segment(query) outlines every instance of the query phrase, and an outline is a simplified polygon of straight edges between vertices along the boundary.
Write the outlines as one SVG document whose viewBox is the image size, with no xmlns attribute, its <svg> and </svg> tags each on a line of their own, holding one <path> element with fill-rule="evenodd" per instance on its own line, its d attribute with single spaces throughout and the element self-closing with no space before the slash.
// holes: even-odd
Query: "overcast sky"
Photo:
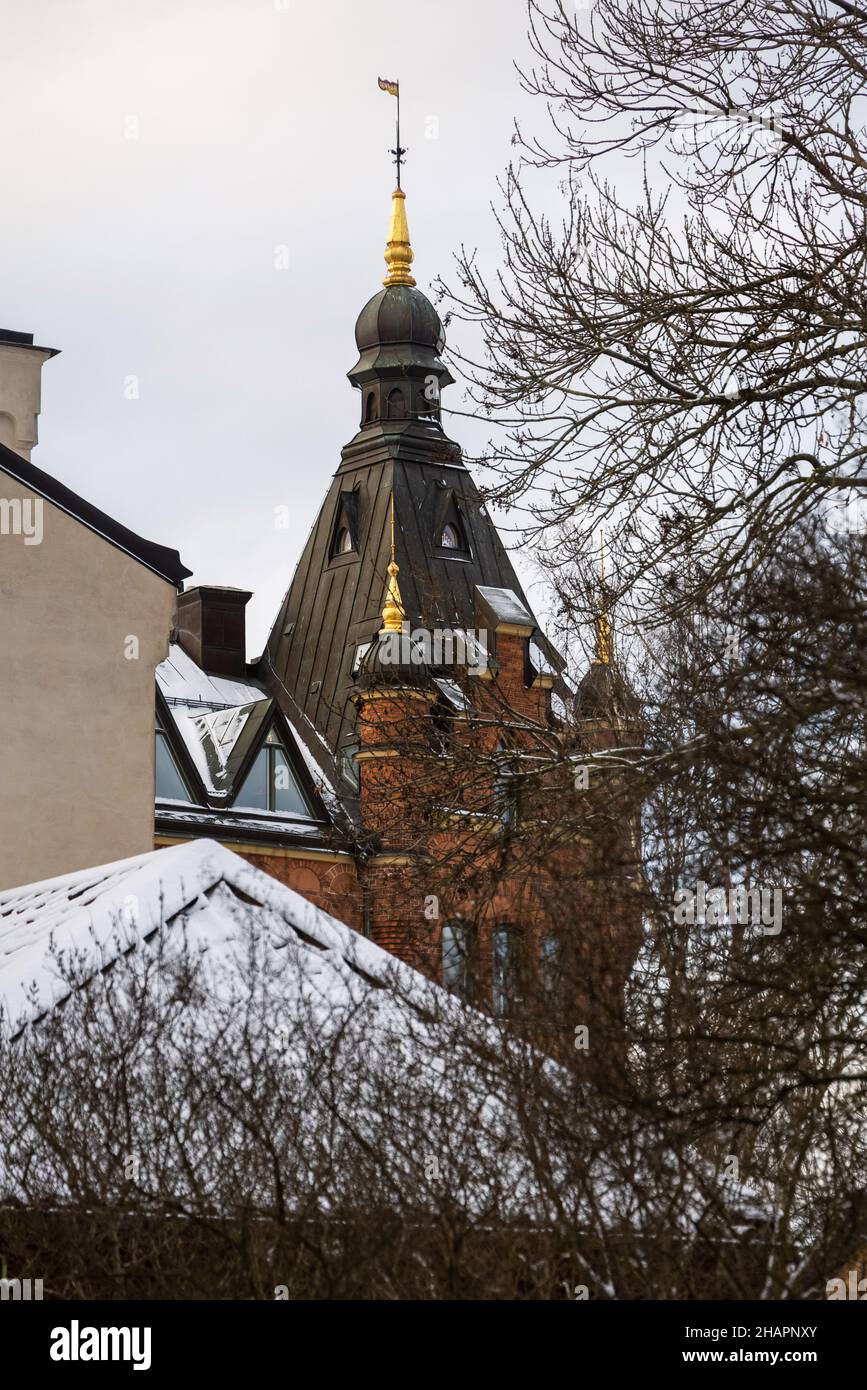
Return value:
<svg viewBox="0 0 867 1390">
<path fill-rule="evenodd" d="M 344 376 L 355 360 L 353 330 L 358 311 L 381 284 L 393 172 L 386 149 L 393 144 L 394 100 L 377 88 L 378 75 L 401 79 L 403 143 L 410 147 L 404 182 L 418 284 L 426 291 L 462 242 L 492 259 L 498 246 L 489 206 L 509 155 L 513 117 L 528 108 L 511 64 L 526 53 L 524 0 L 363 0 L 166 0 L 2 0 L 4 79 L 0 87 L 3 191 L 0 327 L 35 333 L 35 342 L 63 350 L 44 370 L 40 442 L 33 461 L 145 536 L 178 549 L 196 581 L 250 588 L 248 654 L 258 654 L 344 445 L 357 428 L 358 398 Z M 290 530 L 275 529 L 275 506 L 290 505 Z M 473 426 L 454 420 L 449 432 L 466 444 Z M 288 248 L 288 269 L 275 268 L 275 247 Z M 128 399 L 127 379 L 138 377 L 140 399 Z M 444 399 L 460 406 L 460 383 Z"/>
</svg>

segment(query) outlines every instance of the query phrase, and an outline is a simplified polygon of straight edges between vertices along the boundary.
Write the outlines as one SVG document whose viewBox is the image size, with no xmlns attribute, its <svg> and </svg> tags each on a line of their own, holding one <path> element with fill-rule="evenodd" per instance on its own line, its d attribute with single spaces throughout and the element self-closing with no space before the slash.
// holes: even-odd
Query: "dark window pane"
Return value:
<svg viewBox="0 0 867 1390">
<path fill-rule="evenodd" d="M 155 780 L 157 798 L 190 802 L 190 795 L 177 766 L 165 736 L 161 731 L 157 731 L 156 736 Z"/>
<path fill-rule="evenodd" d="M 547 936 L 541 942 L 541 972 L 543 989 L 549 1009 L 557 1011 L 563 1008 L 565 999 L 564 976 L 564 961 L 563 942 L 559 937 Z"/>
<path fill-rule="evenodd" d="M 359 769 L 354 755 L 359 751 L 360 744 L 356 743 L 344 745 L 340 753 L 340 768 L 342 777 L 355 791 L 359 791 L 360 783 Z"/>
<path fill-rule="evenodd" d="M 272 762 L 272 786 L 273 796 L 272 809 L 277 811 L 302 815 L 310 814 L 308 808 L 282 748 L 273 748 L 271 752 Z"/>
<path fill-rule="evenodd" d="M 247 808 L 265 810 L 269 809 L 268 804 L 268 749 L 263 747 L 259 752 L 235 800 L 235 805 Z"/>
<path fill-rule="evenodd" d="M 462 996 L 466 996 L 469 982 L 469 931 L 461 921 L 451 921 L 444 924 L 442 932 L 442 961 L 443 983 L 446 988 Z"/>
<path fill-rule="evenodd" d="M 516 944 L 513 930 L 508 925 L 495 928 L 492 945 L 492 1002 L 494 1012 L 499 1015 L 507 1015 L 514 1002 L 515 970 L 515 954 Z"/>
</svg>

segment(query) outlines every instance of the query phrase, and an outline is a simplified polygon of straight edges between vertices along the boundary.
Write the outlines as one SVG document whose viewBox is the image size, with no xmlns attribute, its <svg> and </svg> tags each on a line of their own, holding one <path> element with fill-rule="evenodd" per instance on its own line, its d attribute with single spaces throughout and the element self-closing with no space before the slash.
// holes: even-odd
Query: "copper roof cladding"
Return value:
<svg viewBox="0 0 867 1390">
<path fill-rule="evenodd" d="M 573 702 L 573 711 L 578 720 L 604 721 L 609 720 L 628 721 L 637 719 L 642 711 L 639 700 L 615 664 L 607 662 L 594 661 L 578 685 Z"/>
<path fill-rule="evenodd" d="M 426 295 L 406 279 L 377 292 L 362 309 L 354 330 L 360 358 L 347 375 L 365 402 L 359 430 L 345 447 L 254 674 L 301 729 L 312 753 L 331 777 L 336 777 L 338 754 L 356 739 L 355 675 L 370 676 L 378 654 L 369 654 L 363 673 L 355 659 L 358 646 L 374 640 L 381 627 L 391 553 L 391 507 L 395 517 L 395 549 L 403 613 L 413 627 L 472 629 L 476 626 L 476 586 L 511 591 L 517 603 L 530 610 L 510 559 L 461 456 L 460 446 L 447 437 L 441 422 L 439 392 L 429 393 L 430 376 L 443 388 L 454 381 L 442 357 L 445 341 L 441 320 Z M 389 251 L 410 247 L 401 203 L 389 234 Z M 461 548 L 442 546 L 443 524 L 458 522 Z M 352 549 L 335 549 L 343 518 L 353 537 Z M 564 663 L 542 635 L 537 635 L 559 672 Z M 401 400 L 396 413 L 388 407 L 393 395 Z"/>
<path fill-rule="evenodd" d="M 355 336 L 360 358 L 348 374 L 351 381 L 358 383 L 374 374 L 395 372 L 402 373 L 412 367 L 421 373 L 432 372 L 438 377 L 442 387 L 454 381 L 440 355 L 445 345 L 442 324 L 433 306 L 424 294 L 416 288 L 404 285 L 392 285 L 375 294 L 363 308 L 356 323 Z"/>
</svg>

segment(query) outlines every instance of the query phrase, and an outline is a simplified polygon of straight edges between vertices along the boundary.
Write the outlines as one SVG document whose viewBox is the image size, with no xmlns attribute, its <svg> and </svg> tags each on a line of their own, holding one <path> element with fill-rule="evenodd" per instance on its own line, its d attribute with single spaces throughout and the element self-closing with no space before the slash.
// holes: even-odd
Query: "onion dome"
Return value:
<svg viewBox="0 0 867 1390">
<path fill-rule="evenodd" d="M 395 632 L 381 630 L 362 659 L 356 678 L 356 685 L 359 690 L 388 688 L 399 689 L 432 689 L 432 673 L 426 662 L 426 653 L 420 644 L 411 642 L 409 623 L 404 623 L 401 631 Z"/>
<path fill-rule="evenodd" d="M 439 316 L 428 298 L 418 289 L 408 269 L 413 259 L 405 211 L 405 193 L 396 188 L 392 197 L 392 212 L 385 255 L 388 272 L 383 282 L 385 287 L 370 299 L 359 315 L 354 331 L 360 359 L 348 374 L 353 384 L 362 385 L 376 378 L 412 374 L 421 377 L 435 375 L 441 388 L 454 381 L 440 356 L 445 346 L 444 332 Z"/>
<path fill-rule="evenodd" d="M 574 715 L 577 720 L 589 720 L 608 723 L 621 723 L 635 721 L 640 715 L 640 702 L 626 680 L 612 662 L 593 661 L 589 670 L 579 684 L 573 700 Z"/>
</svg>

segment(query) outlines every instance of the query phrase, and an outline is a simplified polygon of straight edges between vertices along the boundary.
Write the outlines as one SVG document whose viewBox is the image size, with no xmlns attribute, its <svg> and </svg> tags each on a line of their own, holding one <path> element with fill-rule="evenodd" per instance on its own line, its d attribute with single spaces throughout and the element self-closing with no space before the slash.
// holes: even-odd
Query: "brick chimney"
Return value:
<svg viewBox="0 0 867 1390">
<path fill-rule="evenodd" d="M 32 334 L 0 329 L 0 443 L 11 449 L 29 461 L 32 449 L 38 441 L 38 418 L 41 407 L 41 372 L 43 363 L 55 355 L 59 350 L 34 345 Z"/>
<path fill-rule="evenodd" d="M 179 595 L 177 610 L 177 635 L 181 646 L 203 670 L 210 674 L 242 678 L 246 673 L 245 606 L 252 596 L 251 592 L 226 587 L 198 586 Z"/>
</svg>

